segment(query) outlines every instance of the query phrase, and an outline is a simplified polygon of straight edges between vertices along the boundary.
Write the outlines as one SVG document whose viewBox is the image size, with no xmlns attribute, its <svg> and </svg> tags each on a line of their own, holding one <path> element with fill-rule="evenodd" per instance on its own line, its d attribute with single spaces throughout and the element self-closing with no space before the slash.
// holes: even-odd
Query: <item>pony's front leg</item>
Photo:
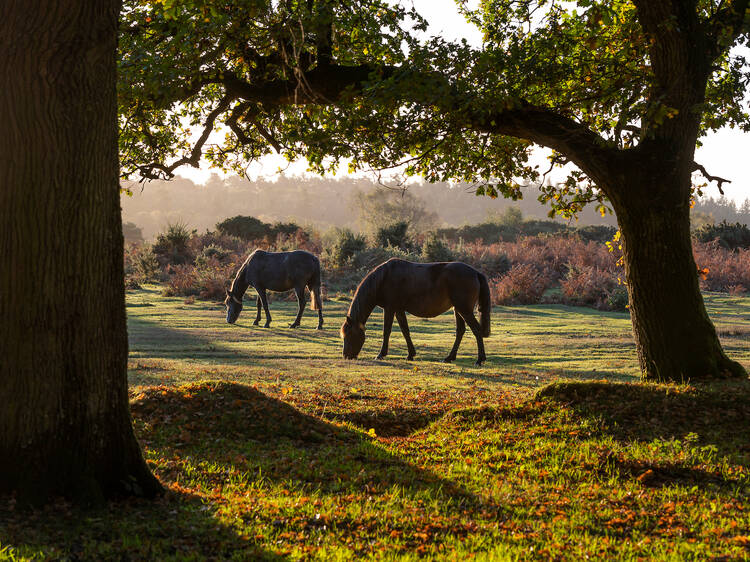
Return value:
<svg viewBox="0 0 750 562">
<path fill-rule="evenodd" d="M 384 309 L 383 334 L 383 340 L 380 352 L 376 358 L 376 360 L 382 359 L 388 354 L 389 340 L 392 328 L 393 321 L 394 315 L 394 311 L 386 309 Z"/>
<path fill-rule="evenodd" d="M 451 351 L 447 357 L 445 357 L 444 362 L 449 363 L 456 359 L 458 349 L 462 340 L 466 328 L 466 324 L 464 320 L 458 312 L 454 308 L 454 313 L 456 324 L 456 332 L 455 341 Z"/>
<path fill-rule="evenodd" d="M 410 336 L 410 332 L 407 321 L 405 311 L 401 311 L 395 314 L 400 328 L 406 342 L 408 351 L 407 360 L 413 360 L 416 353 L 415 349 Z"/>
<path fill-rule="evenodd" d="M 302 317 L 305 306 L 305 301 L 304 286 L 301 288 L 295 288 L 295 291 L 298 303 L 298 312 L 295 321 L 288 326 L 291 328 L 296 328 L 300 326 L 301 317 Z"/>
<path fill-rule="evenodd" d="M 271 317 L 268 306 L 266 291 L 263 287 L 262 289 L 257 289 L 258 294 L 264 310 L 265 312 L 266 321 L 263 327 L 269 327 L 271 323 Z M 261 313 L 258 311 L 258 320 Z"/>
</svg>

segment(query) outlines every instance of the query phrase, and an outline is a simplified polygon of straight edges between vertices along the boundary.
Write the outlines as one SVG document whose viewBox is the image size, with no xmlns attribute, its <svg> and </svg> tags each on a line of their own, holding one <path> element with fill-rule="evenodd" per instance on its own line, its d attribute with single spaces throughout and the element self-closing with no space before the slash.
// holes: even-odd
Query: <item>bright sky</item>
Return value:
<svg viewBox="0 0 750 562">
<path fill-rule="evenodd" d="M 731 184 L 724 184 L 725 195 L 739 203 L 750 197 L 750 177 L 746 160 L 750 155 L 750 134 L 726 128 L 708 136 L 703 141 L 703 146 L 697 149 L 696 160 L 703 165 L 710 174 L 731 180 Z M 454 0 L 412 0 L 415 7 L 430 23 L 428 35 L 439 35 L 447 39 L 458 40 L 465 38 L 470 42 L 477 45 L 481 43 L 481 35 L 477 29 L 458 14 Z M 280 156 L 268 156 L 249 168 L 249 177 L 274 177 L 280 168 L 286 168 L 285 173 L 291 175 L 303 175 L 306 171 L 306 163 L 302 161 L 289 164 Z M 199 183 L 203 183 L 216 171 L 211 170 L 205 162 L 200 169 L 185 167 L 180 168 L 177 173 Z M 540 151 L 533 160 L 546 170 L 544 154 Z M 717 197 L 718 191 L 713 183 L 705 191 L 705 195 Z"/>
</svg>

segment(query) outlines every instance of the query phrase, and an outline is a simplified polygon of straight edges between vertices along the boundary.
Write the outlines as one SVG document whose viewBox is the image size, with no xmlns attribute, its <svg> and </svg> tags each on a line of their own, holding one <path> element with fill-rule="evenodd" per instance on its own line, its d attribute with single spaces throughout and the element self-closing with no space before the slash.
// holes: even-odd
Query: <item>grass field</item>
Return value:
<svg viewBox="0 0 750 562">
<path fill-rule="evenodd" d="M 409 319 L 418 360 L 407 363 L 405 345 L 397 326 L 391 337 L 390 357 L 384 361 L 372 361 L 380 348 L 382 314 L 376 311 L 368 324 L 368 337 L 359 361 L 343 360 L 338 333 L 348 302 L 325 301 L 325 330 L 317 333 L 314 313 L 307 310 L 300 329 L 288 330 L 297 304 L 278 300 L 270 305 L 273 323 L 268 330 L 251 326 L 255 308 L 248 303 L 236 326 L 225 324 L 222 306 L 161 296 L 159 287 L 149 286 L 127 295 L 130 339 L 129 381 L 135 427 L 150 465 L 168 490 L 156 503 L 130 499 L 89 513 L 63 503 L 35 512 L 18 512 L 10 505 L 0 507 L 0 559 L 314 559 L 325 560 L 426 558 L 496 560 L 533 559 L 750 559 L 750 386 L 747 382 L 719 383 L 707 387 L 650 385 L 637 383 L 637 364 L 628 315 L 560 306 L 495 307 L 485 366 L 475 368 L 476 344 L 468 333 L 453 365 L 440 362 L 453 344 L 453 314 L 430 320 Z M 708 294 L 708 307 L 728 352 L 750 369 L 750 298 Z"/>
</svg>

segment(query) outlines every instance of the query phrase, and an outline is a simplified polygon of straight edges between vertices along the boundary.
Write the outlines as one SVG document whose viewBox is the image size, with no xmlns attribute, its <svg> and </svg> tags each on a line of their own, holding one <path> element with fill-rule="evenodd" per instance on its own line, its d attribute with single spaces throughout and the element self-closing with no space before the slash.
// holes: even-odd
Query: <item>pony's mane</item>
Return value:
<svg viewBox="0 0 750 562">
<path fill-rule="evenodd" d="M 241 293 L 243 293 L 247 290 L 248 284 L 245 278 L 245 273 L 249 263 L 252 258 L 257 251 L 257 249 L 250 254 L 238 271 L 235 277 L 232 282 L 230 289 L 231 293 L 236 295 L 235 290 L 239 284 L 239 288 L 241 288 Z"/>
<path fill-rule="evenodd" d="M 375 305 L 375 300 L 378 289 L 385 275 L 385 264 L 382 264 L 373 270 L 361 281 L 356 290 L 348 314 L 352 319 L 364 322 L 372 311 Z"/>
</svg>

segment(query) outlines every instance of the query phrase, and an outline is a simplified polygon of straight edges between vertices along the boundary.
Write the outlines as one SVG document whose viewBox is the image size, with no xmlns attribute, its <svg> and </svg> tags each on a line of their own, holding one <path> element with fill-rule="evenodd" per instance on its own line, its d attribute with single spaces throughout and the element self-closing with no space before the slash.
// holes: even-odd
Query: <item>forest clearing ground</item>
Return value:
<svg viewBox="0 0 750 562">
<path fill-rule="evenodd" d="M 369 321 L 365 346 L 358 361 L 343 360 L 338 333 L 348 302 L 325 301 L 325 330 L 315 331 L 315 314 L 307 310 L 299 330 L 287 329 L 297 304 L 276 299 L 270 306 L 273 322 L 269 329 L 253 327 L 254 305 L 248 301 L 237 325 L 226 325 L 222 306 L 161 296 L 156 285 L 128 292 L 131 403 L 135 427 L 149 463 L 168 491 L 158 502 L 127 501 L 85 514 L 64 503 L 31 514 L 0 505 L 0 559 L 56 558 L 83 559 L 296 559 L 347 560 L 355 558 L 526 559 L 737 559 L 750 558 L 750 385 L 746 382 L 718 383 L 705 387 L 640 384 L 628 315 L 553 305 L 494 308 L 487 364 L 475 368 L 476 343 L 467 333 L 454 365 L 440 363 L 454 341 L 452 313 L 428 321 L 409 317 L 418 360 L 405 362 L 405 344 L 397 327 L 391 337 L 391 354 L 386 361 L 372 361 L 380 347 L 382 314 L 377 309 Z M 750 368 L 750 299 L 710 293 L 707 305 L 728 353 Z"/>
</svg>

